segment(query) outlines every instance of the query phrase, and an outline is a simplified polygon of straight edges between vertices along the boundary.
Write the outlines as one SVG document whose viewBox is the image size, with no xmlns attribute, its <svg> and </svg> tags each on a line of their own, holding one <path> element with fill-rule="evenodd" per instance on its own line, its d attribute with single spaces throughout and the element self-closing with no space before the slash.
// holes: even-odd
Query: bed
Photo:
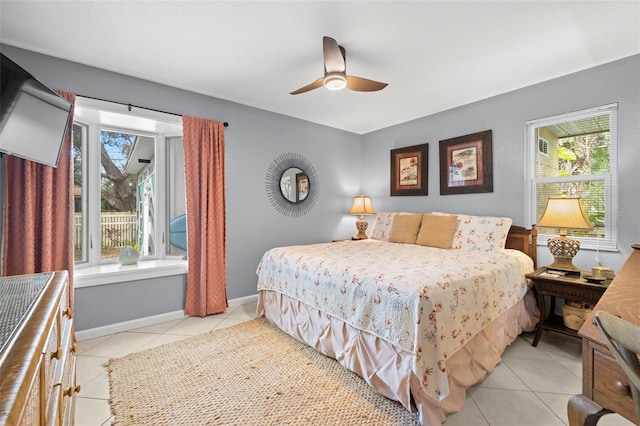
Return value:
<svg viewBox="0 0 640 426">
<path fill-rule="evenodd" d="M 436 213 L 414 214 L 390 212 L 376 215 L 370 239 L 274 248 L 264 254 L 257 269 L 259 295 L 257 313 L 265 316 L 285 332 L 339 362 L 362 377 L 378 392 L 401 403 L 407 410 L 417 410 L 422 425 L 441 425 L 447 413 L 459 411 L 464 406 L 466 390 L 495 368 L 503 351 L 523 331 L 532 331 L 540 316 L 525 275 L 535 269 L 536 232 L 515 226 L 509 218 Z"/>
</svg>

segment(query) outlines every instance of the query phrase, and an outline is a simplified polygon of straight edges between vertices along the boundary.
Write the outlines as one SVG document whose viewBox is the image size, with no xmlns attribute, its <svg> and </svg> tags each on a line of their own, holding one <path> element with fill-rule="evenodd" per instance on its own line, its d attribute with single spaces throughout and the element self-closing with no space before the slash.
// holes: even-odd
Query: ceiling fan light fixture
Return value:
<svg viewBox="0 0 640 426">
<path fill-rule="evenodd" d="M 347 84 L 346 76 L 342 73 L 330 73 L 325 76 L 324 81 L 324 86 L 328 89 L 334 91 L 341 90 L 345 88 Z"/>
<path fill-rule="evenodd" d="M 324 76 L 317 78 L 314 82 L 294 91 L 289 94 L 296 95 L 317 89 L 323 86 L 329 90 L 336 91 L 341 90 L 346 88 L 352 91 L 363 92 L 372 92 L 384 89 L 388 84 L 351 75 L 347 76 L 346 71 L 346 51 L 333 38 L 325 36 L 323 40 Z"/>
</svg>

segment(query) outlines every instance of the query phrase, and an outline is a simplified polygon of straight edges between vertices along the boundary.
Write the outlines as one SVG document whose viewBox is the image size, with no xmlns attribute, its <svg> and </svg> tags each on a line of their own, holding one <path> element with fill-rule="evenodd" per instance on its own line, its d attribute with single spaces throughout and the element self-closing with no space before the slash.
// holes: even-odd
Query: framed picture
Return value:
<svg viewBox="0 0 640 426">
<path fill-rule="evenodd" d="M 299 202 L 305 200 L 309 192 L 309 178 L 304 172 L 296 174 L 296 201 Z"/>
<path fill-rule="evenodd" d="M 440 195 L 493 192 L 492 163 L 492 130 L 487 130 L 480 132 L 440 141 L 439 146 L 440 172 Z"/>
<path fill-rule="evenodd" d="M 390 196 L 405 196 L 428 195 L 428 175 L 427 171 L 428 159 L 428 144 L 423 144 L 391 150 L 391 155 Z"/>
</svg>

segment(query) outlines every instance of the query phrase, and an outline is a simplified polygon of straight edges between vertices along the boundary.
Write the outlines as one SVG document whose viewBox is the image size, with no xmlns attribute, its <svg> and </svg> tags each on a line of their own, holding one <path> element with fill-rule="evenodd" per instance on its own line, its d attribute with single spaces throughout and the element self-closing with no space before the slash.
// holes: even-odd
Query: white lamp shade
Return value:
<svg viewBox="0 0 640 426">
<path fill-rule="evenodd" d="M 556 197 L 558 198 L 549 197 L 545 211 L 537 226 L 542 227 L 568 228 L 571 229 L 592 229 L 593 227 L 586 215 L 582 205 L 582 199 L 573 197 Z"/>
<path fill-rule="evenodd" d="M 356 215 L 365 215 L 376 214 L 371 204 L 370 197 L 362 195 L 354 197 L 353 205 L 352 206 L 348 213 Z"/>
</svg>

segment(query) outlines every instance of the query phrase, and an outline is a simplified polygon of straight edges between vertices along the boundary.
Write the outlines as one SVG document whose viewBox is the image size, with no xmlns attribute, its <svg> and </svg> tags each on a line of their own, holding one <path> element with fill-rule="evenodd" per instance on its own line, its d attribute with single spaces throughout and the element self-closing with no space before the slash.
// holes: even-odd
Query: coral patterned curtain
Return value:
<svg viewBox="0 0 640 426">
<path fill-rule="evenodd" d="M 224 312 L 228 306 L 226 290 L 226 228 L 225 205 L 224 134 L 223 123 L 204 119 L 183 116 L 183 141 L 184 145 L 187 215 L 188 261 L 187 286 L 185 314 L 203 316 Z"/>
<path fill-rule="evenodd" d="M 5 156 L 4 226 L 3 231 L 3 276 L 27 274 L 63 270 L 69 271 L 69 305 L 73 310 L 73 284 L 72 280 L 73 262 L 73 176 L 72 133 L 73 107 L 69 125 L 65 134 L 57 169 L 13 156 Z M 57 91 L 63 97 L 75 105 L 75 93 Z"/>
</svg>

